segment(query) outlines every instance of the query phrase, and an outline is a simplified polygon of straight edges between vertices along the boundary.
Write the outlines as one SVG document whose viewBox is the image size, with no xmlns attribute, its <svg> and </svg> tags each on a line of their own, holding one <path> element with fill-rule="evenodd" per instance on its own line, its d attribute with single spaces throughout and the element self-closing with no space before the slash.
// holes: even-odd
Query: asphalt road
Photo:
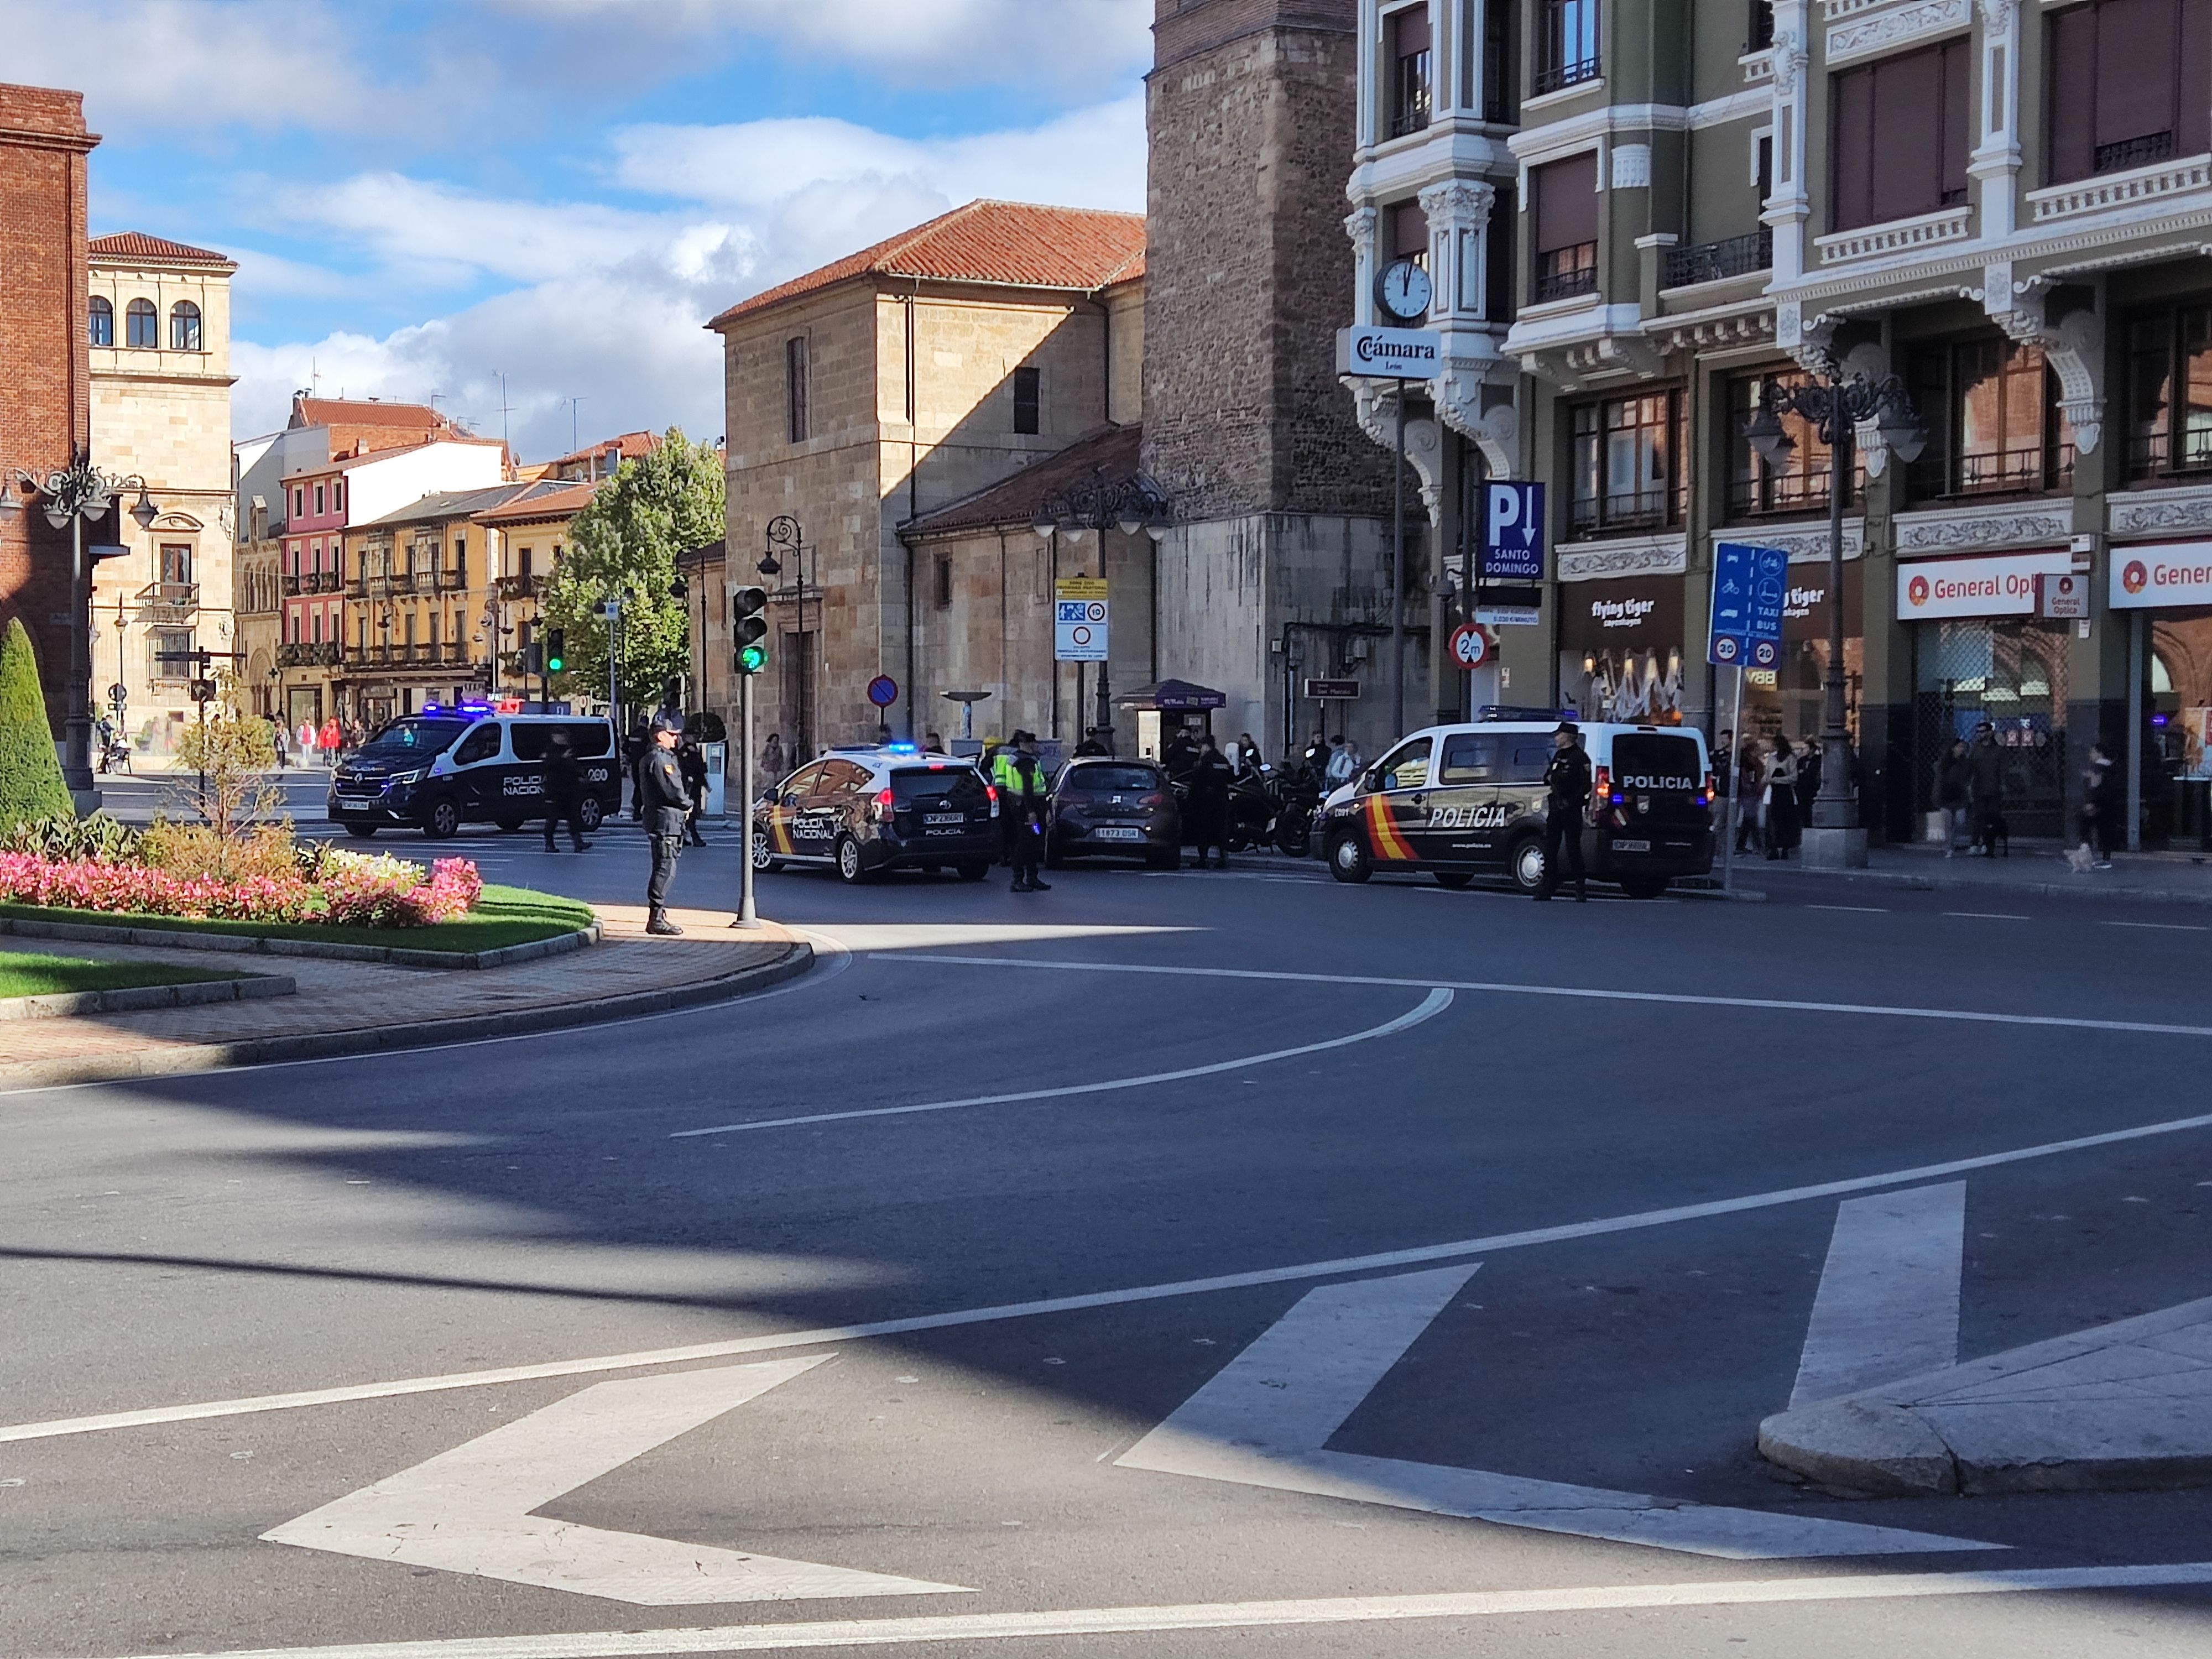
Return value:
<svg viewBox="0 0 2212 1659">
<path fill-rule="evenodd" d="M 2212 933 L 2148 906 L 1881 891 L 1760 872 L 1771 902 L 1528 902 L 1401 879 L 1345 889 L 1315 866 L 1255 854 L 1225 874 L 1068 870 L 1044 896 L 915 877 L 848 890 L 819 874 L 763 878 L 763 912 L 811 931 L 824 959 L 805 979 L 755 1000 L 611 1027 L 432 1051 L 0 1097 L 0 1653 L 90 1658 L 417 1642 L 406 1659 L 518 1659 L 877 1644 L 914 1656 L 1869 1655 L 2203 1654 L 2212 1637 L 2212 1508 L 2201 1492 L 1861 1502 L 1786 1480 L 1753 1452 L 1756 1423 L 1790 1399 L 1832 1241 L 1858 1198 L 1962 1192 L 1957 1348 L 1971 1357 L 2212 1293 L 2212 1132 L 2198 1079 L 2212 1047 L 2202 988 Z M 645 878 L 642 839 L 615 825 L 582 857 L 492 834 L 451 842 L 498 879 L 635 902 Z M 732 902 L 736 842 L 726 835 L 681 866 L 679 904 Z"/>
</svg>

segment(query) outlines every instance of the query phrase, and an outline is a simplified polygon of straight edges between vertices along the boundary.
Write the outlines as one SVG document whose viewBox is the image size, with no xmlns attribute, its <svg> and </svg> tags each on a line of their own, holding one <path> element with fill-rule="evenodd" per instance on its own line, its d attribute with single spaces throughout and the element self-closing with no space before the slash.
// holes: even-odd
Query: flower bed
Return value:
<svg viewBox="0 0 2212 1659">
<path fill-rule="evenodd" d="M 337 849 L 319 849 L 312 873 L 227 879 L 202 875 L 185 876 L 134 862 L 48 856 L 39 853 L 0 853 L 0 901 L 50 908 L 288 924 L 317 922 L 364 927 L 428 927 L 458 919 L 476 908 L 483 887 L 474 863 L 459 859 L 439 860 L 427 878 L 418 866 L 390 857 L 369 857 Z"/>
</svg>

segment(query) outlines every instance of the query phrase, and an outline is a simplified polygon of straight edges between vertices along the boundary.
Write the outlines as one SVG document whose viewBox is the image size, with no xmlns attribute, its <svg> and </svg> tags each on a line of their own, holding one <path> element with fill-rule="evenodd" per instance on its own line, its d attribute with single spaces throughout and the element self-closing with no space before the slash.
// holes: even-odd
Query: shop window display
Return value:
<svg viewBox="0 0 2212 1659">
<path fill-rule="evenodd" d="M 2067 794 L 2067 641 L 2070 624 L 2027 618 L 1929 622 L 1913 628 L 1916 703 L 1911 760 L 1913 811 L 1923 819 L 1934 807 L 1935 768 L 1953 740 L 1970 741 L 1983 720 L 1990 721 L 2006 755 L 2002 815 L 2013 837 L 2057 837 L 2065 834 L 2064 804 Z"/>
</svg>

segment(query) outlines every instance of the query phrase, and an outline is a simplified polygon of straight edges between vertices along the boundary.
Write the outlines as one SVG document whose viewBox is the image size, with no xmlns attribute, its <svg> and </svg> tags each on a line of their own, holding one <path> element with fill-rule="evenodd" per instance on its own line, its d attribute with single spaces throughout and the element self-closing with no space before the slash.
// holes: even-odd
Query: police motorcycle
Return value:
<svg viewBox="0 0 2212 1659">
<path fill-rule="evenodd" d="M 1275 847 L 1286 857 L 1304 858 L 1310 854 L 1311 823 L 1323 797 L 1320 783 L 1310 768 L 1299 764 L 1278 775 L 1275 786 L 1277 808 L 1273 830 Z"/>
<path fill-rule="evenodd" d="M 1272 838 L 1280 801 L 1275 770 L 1263 760 L 1248 767 L 1240 768 L 1231 787 L 1224 846 L 1228 851 L 1242 851 L 1255 844 L 1267 844 Z"/>
</svg>

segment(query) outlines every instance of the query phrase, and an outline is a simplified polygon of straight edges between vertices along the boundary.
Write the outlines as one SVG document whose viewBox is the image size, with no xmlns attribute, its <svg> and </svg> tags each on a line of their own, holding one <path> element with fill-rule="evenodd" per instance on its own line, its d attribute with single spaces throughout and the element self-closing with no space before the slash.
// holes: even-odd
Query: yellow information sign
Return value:
<svg viewBox="0 0 2212 1659">
<path fill-rule="evenodd" d="M 1108 582 L 1103 579 L 1078 577 L 1058 579 L 1055 582 L 1055 599 L 1060 601 L 1105 601 L 1109 597 Z"/>
</svg>

